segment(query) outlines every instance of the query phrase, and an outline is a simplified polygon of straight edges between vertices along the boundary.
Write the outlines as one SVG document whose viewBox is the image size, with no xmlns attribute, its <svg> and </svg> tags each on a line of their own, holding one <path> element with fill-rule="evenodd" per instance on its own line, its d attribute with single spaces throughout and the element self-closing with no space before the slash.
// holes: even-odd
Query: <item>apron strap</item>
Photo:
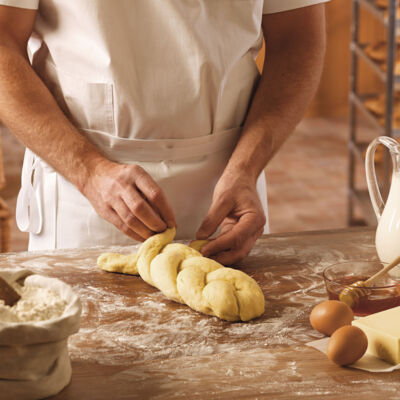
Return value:
<svg viewBox="0 0 400 400">
<path fill-rule="evenodd" d="M 41 232 L 43 225 L 43 213 L 39 191 L 35 191 L 32 185 L 33 174 L 36 169 L 36 173 L 41 174 L 42 172 L 41 168 L 38 168 L 40 162 L 29 149 L 26 149 L 21 178 L 21 188 L 18 195 L 16 209 L 16 221 L 19 229 L 24 232 L 29 232 L 33 234 L 38 234 Z"/>
</svg>

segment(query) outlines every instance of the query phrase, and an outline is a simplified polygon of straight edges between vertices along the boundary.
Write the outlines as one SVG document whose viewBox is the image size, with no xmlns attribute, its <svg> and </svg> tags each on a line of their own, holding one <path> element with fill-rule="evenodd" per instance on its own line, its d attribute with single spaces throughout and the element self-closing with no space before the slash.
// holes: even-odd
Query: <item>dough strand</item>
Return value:
<svg viewBox="0 0 400 400">
<path fill-rule="evenodd" d="M 214 260 L 202 256 L 199 249 L 208 242 L 199 240 L 191 242 L 189 246 L 179 243 L 172 243 L 175 236 L 175 229 L 171 228 L 162 233 L 152 236 L 141 245 L 137 254 L 124 255 L 116 253 L 104 253 L 99 256 L 97 264 L 100 269 L 110 272 L 115 272 L 135 275 L 139 274 L 144 281 L 157 288 L 169 299 L 184 304 L 197 311 L 229 321 L 248 321 L 264 314 L 265 304 L 263 293 L 255 280 L 241 271 L 225 267 Z"/>
</svg>

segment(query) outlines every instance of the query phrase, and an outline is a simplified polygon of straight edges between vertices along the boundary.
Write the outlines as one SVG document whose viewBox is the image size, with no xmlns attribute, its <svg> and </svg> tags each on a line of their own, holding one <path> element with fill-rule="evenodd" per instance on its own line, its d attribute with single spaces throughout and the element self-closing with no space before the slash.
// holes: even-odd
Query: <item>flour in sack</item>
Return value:
<svg viewBox="0 0 400 400">
<path fill-rule="evenodd" d="M 67 303 L 63 300 L 53 291 L 47 288 L 31 286 L 22 286 L 14 282 L 13 287 L 21 297 L 19 301 L 11 307 L 4 304 L 4 300 L 0 300 L 0 321 L 5 322 L 20 322 L 37 321 L 50 320 L 59 317 L 63 314 Z"/>
</svg>

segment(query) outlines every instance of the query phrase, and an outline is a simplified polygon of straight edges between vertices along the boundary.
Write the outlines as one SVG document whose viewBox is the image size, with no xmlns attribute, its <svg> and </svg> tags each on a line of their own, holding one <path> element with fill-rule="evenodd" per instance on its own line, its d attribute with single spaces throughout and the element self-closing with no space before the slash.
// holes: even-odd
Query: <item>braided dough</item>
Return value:
<svg viewBox="0 0 400 400">
<path fill-rule="evenodd" d="M 105 253 L 99 256 L 97 263 L 98 267 L 106 271 L 137 275 L 138 273 L 144 281 L 160 290 L 169 299 L 187 305 L 197 311 L 229 321 L 248 321 L 261 315 L 264 311 L 264 296 L 256 281 L 242 271 L 228 268 L 211 259 L 202 256 L 199 250 L 207 241 L 194 241 L 189 246 L 178 243 L 171 243 L 175 236 L 175 229 L 167 229 L 164 233 L 153 235 L 141 245 L 137 254 L 123 255 L 115 253 Z"/>
</svg>

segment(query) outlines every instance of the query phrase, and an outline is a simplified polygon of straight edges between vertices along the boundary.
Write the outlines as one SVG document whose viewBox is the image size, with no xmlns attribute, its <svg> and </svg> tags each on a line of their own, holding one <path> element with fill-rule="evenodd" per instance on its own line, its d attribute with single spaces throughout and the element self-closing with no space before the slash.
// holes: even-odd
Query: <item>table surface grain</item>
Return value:
<svg viewBox="0 0 400 400">
<path fill-rule="evenodd" d="M 364 228 L 352 229 L 262 236 L 248 257 L 243 261 L 241 269 L 253 277 L 260 285 L 265 295 L 266 310 L 263 316 L 248 323 L 231 323 L 197 313 L 186 306 L 167 300 L 159 291 L 143 282 L 139 277 L 107 273 L 96 268 L 96 257 L 104 251 L 117 251 L 128 253 L 134 249 L 130 247 L 96 248 L 45 252 L 8 253 L 0 256 L 0 267 L 7 266 L 26 267 L 36 272 L 61 279 L 72 285 L 84 304 L 80 331 L 69 339 L 69 348 L 73 369 L 72 382 L 55 399 L 201 399 L 205 398 L 236 399 L 272 398 L 276 399 L 313 398 L 336 399 L 400 399 L 400 371 L 376 374 L 332 365 L 321 352 L 305 346 L 305 343 L 323 337 L 309 326 L 308 315 L 313 306 L 326 298 L 321 271 L 327 266 L 337 262 L 356 259 L 376 259 L 373 230 Z"/>
</svg>

